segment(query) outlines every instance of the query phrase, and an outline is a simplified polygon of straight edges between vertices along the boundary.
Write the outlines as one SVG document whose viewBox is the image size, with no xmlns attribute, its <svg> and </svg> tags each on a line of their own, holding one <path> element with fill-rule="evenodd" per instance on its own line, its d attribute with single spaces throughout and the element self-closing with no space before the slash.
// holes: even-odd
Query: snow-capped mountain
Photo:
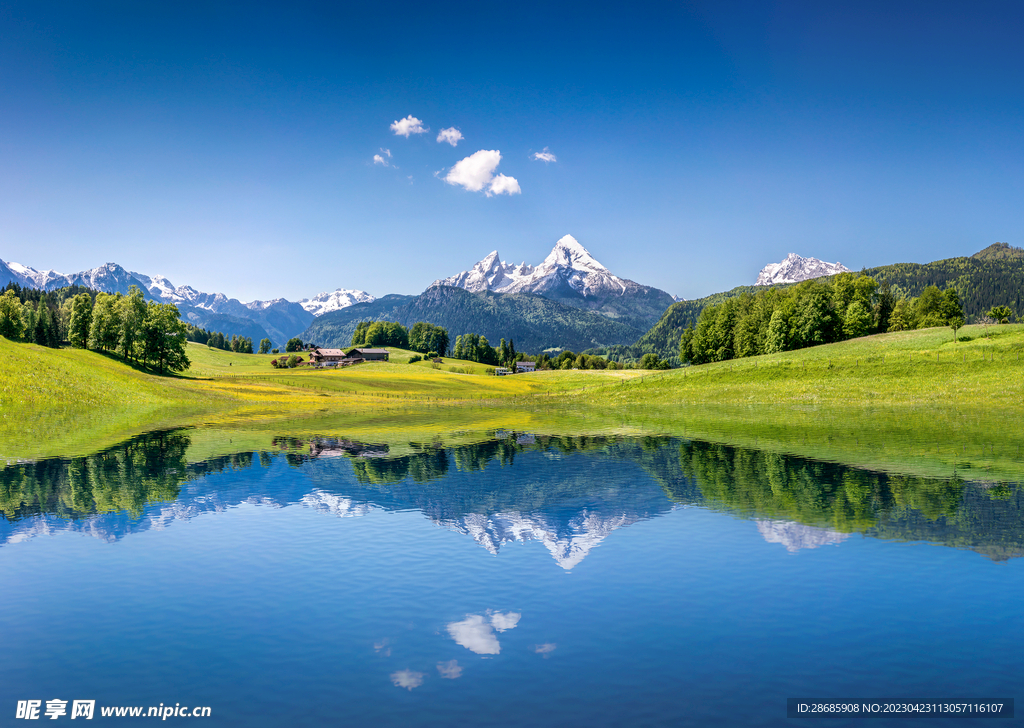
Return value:
<svg viewBox="0 0 1024 728">
<path fill-rule="evenodd" d="M 674 301 L 671 295 L 659 289 L 642 285 L 615 275 L 593 257 L 588 250 L 571 235 L 566 235 L 557 241 L 549 254 L 538 266 L 502 262 L 497 251 L 493 251 L 469 270 L 436 281 L 431 285 L 458 287 L 475 293 L 490 292 L 506 294 L 523 293 L 538 295 L 580 308 L 598 311 L 612 318 L 620 319 L 644 329 L 649 328 Z"/>
<path fill-rule="evenodd" d="M 97 268 L 72 274 L 64 274 L 51 270 L 42 271 L 14 262 L 0 261 L 0 288 L 12 282 L 24 287 L 51 290 L 73 285 L 78 285 L 109 293 L 127 293 L 132 285 L 138 286 L 147 298 L 163 303 L 173 303 L 179 308 L 183 319 L 199 327 L 232 335 L 250 336 L 255 342 L 267 336 L 277 346 L 283 346 L 287 340 L 302 333 L 318 315 L 360 302 L 376 300 L 373 296 L 362 291 L 341 289 L 295 303 L 282 298 L 244 303 L 221 293 L 204 293 L 188 285 L 176 286 L 164 276 L 128 271 L 116 263 L 108 263 Z"/>
<path fill-rule="evenodd" d="M 148 287 L 134 275 L 115 263 L 109 263 L 93 269 L 67 275 L 51 270 L 40 271 L 14 262 L 6 263 L 0 260 L 0 286 L 13 282 L 25 287 L 49 290 L 75 285 L 87 287 L 111 293 L 127 293 L 131 285 L 136 285 L 148 293 Z"/>
<path fill-rule="evenodd" d="M 319 294 L 311 299 L 301 299 L 298 303 L 307 311 L 317 317 L 329 312 L 342 309 L 357 303 L 372 302 L 377 298 L 361 290 L 339 288 L 332 292 L 324 292 Z"/>
<path fill-rule="evenodd" d="M 813 258 L 805 258 L 791 252 L 783 261 L 766 265 L 760 272 L 755 285 L 766 285 L 792 283 L 849 271 L 850 270 L 840 263 L 829 263 Z"/>
<path fill-rule="evenodd" d="M 517 265 L 501 261 L 497 250 L 493 251 L 471 269 L 445 279 L 436 281 L 433 285 L 444 285 L 463 288 L 472 292 L 491 291 L 501 293 L 527 292 L 540 294 L 567 286 L 583 296 L 609 293 L 622 294 L 626 289 L 626 281 L 615 276 L 601 264 L 571 235 L 566 235 L 557 241 L 551 252 L 540 265 L 534 266 L 523 263 Z"/>
</svg>

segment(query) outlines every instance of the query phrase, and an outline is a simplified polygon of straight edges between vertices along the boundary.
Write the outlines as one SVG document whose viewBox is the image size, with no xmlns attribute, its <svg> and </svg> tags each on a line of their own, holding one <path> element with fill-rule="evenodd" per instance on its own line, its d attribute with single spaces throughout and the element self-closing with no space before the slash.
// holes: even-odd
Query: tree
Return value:
<svg viewBox="0 0 1024 728">
<path fill-rule="evenodd" d="M 358 323 L 352 337 L 350 344 L 352 346 L 364 346 L 365 341 L 366 332 L 371 322 L 365 321 Z"/>
<path fill-rule="evenodd" d="M 186 370 L 191 364 L 186 354 L 186 326 L 180 319 L 180 313 L 174 304 L 158 304 L 152 301 L 147 306 L 146 315 L 140 328 L 139 343 L 145 360 L 156 367 L 161 375 L 167 370 L 176 371 Z"/>
<path fill-rule="evenodd" d="M 872 315 L 860 300 L 853 300 L 847 308 L 843 326 L 843 333 L 849 338 L 855 338 L 867 335 L 870 331 L 873 323 Z"/>
<path fill-rule="evenodd" d="M 948 324 L 953 331 L 954 338 L 954 342 L 958 341 L 957 340 L 957 330 L 964 325 L 965 322 L 963 316 L 953 316 L 948 320 Z"/>
<path fill-rule="evenodd" d="M 940 314 L 947 325 L 952 325 L 953 319 L 961 319 L 961 325 L 965 317 L 958 294 L 955 288 L 949 287 L 944 291 L 942 301 L 940 305 Z"/>
<path fill-rule="evenodd" d="M 915 310 L 916 317 L 918 321 L 917 328 L 928 328 L 945 324 L 945 318 L 942 314 L 943 294 L 936 285 L 929 285 L 923 290 L 916 303 Z"/>
<path fill-rule="evenodd" d="M 272 341 L 268 338 L 264 338 L 260 341 L 258 353 L 261 354 L 265 354 L 269 353 L 272 345 Z"/>
<path fill-rule="evenodd" d="M 0 298 L 0 336 L 10 339 L 18 339 L 23 335 L 24 327 L 22 308 L 18 295 L 12 290 L 8 289 Z"/>
<path fill-rule="evenodd" d="M 1009 306 L 1003 305 L 991 307 L 987 315 L 999 324 L 1007 324 L 1013 316 L 1013 311 Z"/>
<path fill-rule="evenodd" d="M 286 345 L 285 351 L 289 353 L 301 351 L 303 348 L 303 343 L 301 339 L 297 337 L 292 337 L 294 338 L 289 339 Z"/>
<path fill-rule="evenodd" d="M 142 335 L 143 324 L 148 313 L 148 308 L 142 293 L 138 286 L 132 285 L 127 295 L 123 297 L 118 301 L 116 306 L 120 325 L 120 334 L 118 346 L 122 356 L 126 359 L 138 359 L 138 353 L 137 348 Z"/>
<path fill-rule="evenodd" d="M 651 353 L 644 354 L 639 363 L 639 368 L 647 370 L 663 370 L 669 368 L 669 362 L 662 360 L 660 360 L 656 353 L 651 352 Z"/>
<path fill-rule="evenodd" d="M 88 341 L 88 348 L 96 350 L 107 351 L 116 349 L 119 341 L 121 327 L 117 312 L 119 298 L 112 295 L 100 292 L 97 296 L 92 308 L 92 321 Z"/>
<path fill-rule="evenodd" d="M 781 309 L 776 309 L 771 316 L 765 343 L 765 353 L 776 353 L 789 350 L 790 346 L 789 325 L 783 312 Z"/>
<path fill-rule="evenodd" d="M 875 330 L 878 332 L 885 332 L 889 330 L 890 320 L 896 304 L 896 299 L 894 294 L 888 281 L 883 281 L 878 290 L 878 300 L 874 307 Z"/>
<path fill-rule="evenodd" d="M 72 345 L 81 348 L 86 348 L 89 341 L 93 309 L 93 298 L 87 293 L 81 293 L 74 297 L 71 309 L 71 315 L 69 323 L 68 338 Z"/>
<path fill-rule="evenodd" d="M 680 360 L 686 362 L 692 360 L 693 356 L 692 351 L 694 332 L 692 324 L 684 330 L 680 337 L 679 350 Z"/>
<path fill-rule="evenodd" d="M 907 299 L 900 299 L 895 304 L 889 319 L 889 324 L 886 330 L 889 332 L 893 332 L 909 330 L 916 328 L 915 308 L 913 300 Z"/>
</svg>

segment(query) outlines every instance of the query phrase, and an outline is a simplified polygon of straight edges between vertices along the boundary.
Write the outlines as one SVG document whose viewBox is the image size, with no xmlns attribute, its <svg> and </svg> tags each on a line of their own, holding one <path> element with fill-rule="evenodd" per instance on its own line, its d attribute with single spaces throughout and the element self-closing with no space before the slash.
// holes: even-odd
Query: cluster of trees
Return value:
<svg viewBox="0 0 1024 728">
<path fill-rule="evenodd" d="M 695 327 L 689 326 L 683 331 L 679 344 L 680 359 L 698 364 L 797 349 L 883 332 L 935 326 L 951 325 L 955 330 L 964 324 L 963 312 L 955 288 L 949 288 L 944 292 L 933 286 L 926 287 L 919 298 L 897 299 L 887 284 L 880 285 L 870 276 L 843 273 L 829 278 L 806 281 L 793 287 L 762 290 L 755 294 L 747 293 L 704 308 Z"/>
<path fill-rule="evenodd" d="M 79 286 L 71 286 L 48 292 L 24 287 L 12 282 L 5 287 L 0 298 L 0 336 L 13 340 L 21 340 L 57 349 L 68 337 L 68 328 L 71 314 L 72 298 L 82 293 L 94 294 L 89 289 Z"/>
<path fill-rule="evenodd" d="M 270 363 L 273 368 L 293 368 L 304 362 L 302 357 L 292 352 L 288 357 L 283 356 L 278 359 L 273 359 Z"/>
<path fill-rule="evenodd" d="M 408 349 L 425 354 L 433 354 L 437 356 L 445 356 L 450 345 L 448 329 L 425 322 L 416 322 L 408 333 Z"/>
<path fill-rule="evenodd" d="M 578 354 L 568 350 L 564 350 L 555 357 L 550 357 L 546 354 L 541 354 L 536 360 L 536 369 L 591 370 L 609 370 L 628 369 L 661 370 L 668 369 L 672 366 L 669 361 L 661 359 L 654 353 L 645 354 L 638 362 L 628 363 L 621 363 L 609 358 L 585 352 Z"/>
<path fill-rule="evenodd" d="M 497 348 L 491 346 L 486 337 L 473 333 L 456 336 L 456 342 L 451 354 L 454 358 L 491 365 L 513 368 L 516 362 L 523 361 L 525 357 L 524 353 L 516 351 L 514 341 L 501 338 Z"/>
<path fill-rule="evenodd" d="M 119 353 L 126 361 L 145 364 L 155 368 L 161 373 L 187 369 L 191 363 L 185 353 L 186 341 L 186 324 L 181 321 L 178 309 L 172 304 L 159 304 L 153 301 L 146 302 L 140 289 L 133 285 L 127 295 L 99 293 L 94 298 L 88 293 L 81 293 L 73 298 L 68 326 L 68 340 L 75 347 Z"/>
<path fill-rule="evenodd" d="M 371 322 L 362 322 L 357 325 L 352 337 L 351 346 L 363 346 L 367 347 L 378 346 L 390 346 L 405 349 L 410 348 L 409 330 L 398 322 L 390 321 L 375 321 Z"/>
<path fill-rule="evenodd" d="M 452 352 L 452 356 L 457 359 L 477 362 L 490 365 L 499 365 L 498 351 L 489 343 L 486 337 L 473 333 L 469 333 L 457 336 Z"/>
<path fill-rule="evenodd" d="M 253 353 L 253 346 L 251 337 L 244 337 L 236 335 L 229 337 L 218 331 L 209 331 L 192 325 L 186 322 L 186 340 L 204 345 L 208 347 L 238 353 Z M 263 354 L 270 353 L 272 344 L 270 338 L 264 338 L 260 341 L 258 353 Z"/>
</svg>

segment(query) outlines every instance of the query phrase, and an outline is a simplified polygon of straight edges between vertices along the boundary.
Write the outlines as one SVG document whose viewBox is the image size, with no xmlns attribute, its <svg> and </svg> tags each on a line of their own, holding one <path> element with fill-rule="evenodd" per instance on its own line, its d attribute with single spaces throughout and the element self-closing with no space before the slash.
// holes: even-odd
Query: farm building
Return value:
<svg viewBox="0 0 1024 728">
<path fill-rule="evenodd" d="M 389 353 L 387 349 L 379 348 L 353 348 L 346 352 L 346 358 L 354 359 L 358 358 L 367 361 L 388 361 L 389 357 Z"/>
<path fill-rule="evenodd" d="M 337 363 L 346 357 L 345 351 L 339 349 L 323 348 L 315 347 L 311 347 L 309 357 L 311 362 L 317 364 L 323 364 L 332 362 Z"/>
</svg>

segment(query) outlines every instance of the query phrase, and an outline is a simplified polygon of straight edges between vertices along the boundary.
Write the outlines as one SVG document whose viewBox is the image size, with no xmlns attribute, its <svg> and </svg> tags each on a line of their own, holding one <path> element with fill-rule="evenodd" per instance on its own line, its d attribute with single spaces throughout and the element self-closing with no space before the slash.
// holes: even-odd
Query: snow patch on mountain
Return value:
<svg viewBox="0 0 1024 728">
<path fill-rule="evenodd" d="M 833 263 L 825 262 L 815 258 L 805 258 L 791 252 L 783 261 L 766 265 L 760 272 L 755 285 L 765 285 L 793 283 L 843 272 L 851 271 L 839 262 Z"/>
<path fill-rule="evenodd" d="M 298 302 L 304 309 L 317 317 L 329 312 L 346 308 L 357 303 L 370 302 L 374 301 L 377 297 L 360 290 L 339 288 L 332 292 L 324 292 L 319 294 L 311 299 L 303 299 Z"/>
</svg>

